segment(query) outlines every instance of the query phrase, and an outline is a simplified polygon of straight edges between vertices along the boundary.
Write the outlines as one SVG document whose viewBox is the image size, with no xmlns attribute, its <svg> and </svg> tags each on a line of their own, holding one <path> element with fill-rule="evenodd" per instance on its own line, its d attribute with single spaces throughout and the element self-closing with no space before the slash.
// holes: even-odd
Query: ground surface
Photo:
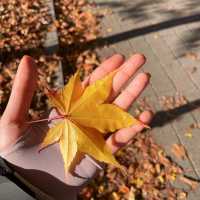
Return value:
<svg viewBox="0 0 200 200">
<path fill-rule="evenodd" d="M 155 119 L 152 125 L 153 135 L 156 141 L 163 146 L 168 154 L 176 161 L 188 172 L 188 176 L 198 180 L 200 179 L 200 159 L 199 155 L 200 149 L 200 131 L 198 123 L 200 120 L 200 85 L 200 17 L 199 13 L 200 9 L 198 0 L 153 0 L 96 0 L 100 9 L 107 14 L 103 19 L 103 39 L 109 46 L 99 49 L 99 55 L 103 58 L 110 56 L 115 53 L 122 53 L 128 57 L 135 52 L 142 52 L 147 58 L 147 62 L 143 70 L 152 73 L 151 84 L 135 106 L 137 106 L 143 104 L 151 106 L 155 113 Z M 21 190 L 19 193 L 14 185 L 1 178 L 0 181 L 1 185 L 0 194 L 8 199 L 30 199 Z M 178 160 L 171 150 L 174 143 L 182 144 L 187 149 L 188 158 L 184 160 Z M 200 195 L 200 189 L 198 189 L 189 195 L 189 200 L 198 200 Z M 130 112 L 135 112 L 135 107 L 133 107 Z"/>
<path fill-rule="evenodd" d="M 153 131 L 154 137 L 158 143 L 162 145 L 168 154 L 178 162 L 183 168 L 188 170 L 188 176 L 198 179 L 200 178 L 200 159 L 199 155 L 200 149 L 200 130 L 197 124 L 200 120 L 200 111 L 199 107 L 200 103 L 200 45 L 200 37 L 199 33 L 200 27 L 200 16 L 199 14 L 200 8 L 197 0 L 172 0 L 168 1 L 136 0 L 137 1 L 123 0 L 119 1 L 115 0 L 97 0 L 98 6 L 108 14 L 103 20 L 103 27 L 104 39 L 109 46 L 100 50 L 99 54 L 103 57 L 107 57 L 115 53 L 121 53 L 128 56 L 135 52 L 142 52 L 147 58 L 147 62 L 143 70 L 152 73 L 151 84 L 140 99 L 140 103 L 144 101 L 152 107 L 155 113 L 155 119 L 153 125 Z M 187 159 L 180 161 L 173 155 L 171 150 L 174 143 L 182 144 L 187 151 L 188 157 Z M 200 193 L 199 189 L 195 192 L 191 193 L 188 199 L 199 199 Z"/>
</svg>

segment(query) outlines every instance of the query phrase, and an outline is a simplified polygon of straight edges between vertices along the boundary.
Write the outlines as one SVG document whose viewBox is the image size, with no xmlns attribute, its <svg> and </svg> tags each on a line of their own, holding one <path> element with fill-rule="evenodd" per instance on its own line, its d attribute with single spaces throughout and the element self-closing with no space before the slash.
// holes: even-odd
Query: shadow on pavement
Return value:
<svg viewBox="0 0 200 200">
<path fill-rule="evenodd" d="M 111 36 L 107 39 L 108 44 L 113 43 L 131 38 L 166 29 L 188 24 L 195 23 L 195 27 L 186 28 L 181 37 L 174 46 L 178 45 L 183 44 L 189 52 L 196 48 L 200 46 L 200 25 L 196 22 L 200 22 L 200 17 L 199 0 L 189 0 L 176 1 L 154 0 L 156 1 L 148 0 L 141 0 L 131 1 L 125 0 L 123 1 L 104 1 L 97 4 L 101 7 L 108 8 L 112 8 L 114 15 L 117 11 L 122 21 L 122 22 L 126 20 L 133 20 L 133 26 L 148 20 L 156 22 L 152 26 L 150 21 L 149 24 L 151 25 L 137 29 L 133 29 L 126 32 Z M 184 55 L 183 49 L 178 51 L 182 51 L 179 56 Z"/>
<path fill-rule="evenodd" d="M 160 127 L 177 119 L 183 115 L 192 111 L 200 108 L 200 99 L 197 100 L 193 101 L 186 104 L 177 108 L 172 109 L 167 111 L 163 110 L 156 112 L 153 120 L 151 124 L 151 128 Z"/>
</svg>

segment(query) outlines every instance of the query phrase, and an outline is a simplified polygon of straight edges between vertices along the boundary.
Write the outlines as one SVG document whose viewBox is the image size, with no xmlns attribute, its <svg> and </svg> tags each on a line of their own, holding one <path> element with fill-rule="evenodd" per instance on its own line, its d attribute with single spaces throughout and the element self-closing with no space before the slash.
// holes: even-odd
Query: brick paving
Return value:
<svg viewBox="0 0 200 200">
<path fill-rule="evenodd" d="M 163 0 L 136 0 L 132 1 L 128 0 L 96 0 L 99 10 L 107 10 L 108 14 L 104 18 L 102 24 L 102 31 L 104 39 L 109 45 L 99 50 L 99 55 L 104 58 L 115 53 L 121 53 L 128 57 L 135 52 L 142 52 L 147 58 L 147 62 L 142 70 L 150 72 L 152 76 L 150 85 L 140 99 L 145 98 L 153 108 L 156 114 L 156 121 L 152 132 L 157 142 L 162 145 L 168 154 L 185 169 L 189 169 L 187 175 L 196 179 L 200 179 L 200 129 L 189 129 L 189 126 L 200 121 L 200 90 L 200 8 L 198 0 L 171 0 L 167 1 Z M 171 120 L 167 119 L 167 114 L 163 109 L 165 108 L 159 103 L 159 99 L 163 96 L 177 96 L 177 94 L 183 96 L 187 99 L 188 103 L 173 110 L 173 116 Z M 180 161 L 175 158 L 171 152 L 171 148 L 174 143 L 183 144 L 187 150 L 188 159 Z M 189 200 L 196 200 L 200 198 L 200 189 L 189 194 Z M 190 132 L 191 138 L 186 137 L 187 132 Z M 134 113 L 134 107 L 129 111 Z"/>
<path fill-rule="evenodd" d="M 200 179 L 200 129 L 193 129 L 189 131 L 193 134 L 191 138 L 185 136 L 191 123 L 200 122 L 200 109 L 198 109 L 200 102 L 200 13 L 199 0 L 111 0 L 96 0 L 100 9 L 107 9 L 108 13 L 102 23 L 102 32 L 106 42 L 108 40 L 109 45 L 98 50 L 100 57 L 104 58 L 110 56 L 115 53 L 121 53 L 128 57 L 135 52 L 141 52 L 149 59 L 142 70 L 152 73 L 151 83 L 140 99 L 146 98 L 148 102 L 153 108 L 155 112 L 155 119 L 157 119 L 153 127 L 153 135 L 158 143 L 161 144 L 169 155 L 184 168 L 188 171 L 187 175 L 196 179 Z M 159 98 L 163 96 L 174 96 L 178 94 L 183 95 L 188 100 L 188 104 L 173 110 L 174 115 L 170 121 L 159 102 Z M 26 199 L 30 199 L 20 191 L 12 184 L 8 183 L 6 179 L 1 178 L 0 181 L 1 186 L 0 193 L 8 191 L 9 190 L 14 192 L 9 194 L 15 195 L 15 199 L 22 199 L 22 195 Z M 188 159 L 180 161 L 175 158 L 171 153 L 171 148 L 174 143 L 180 143 L 184 145 L 188 153 Z M 189 194 L 189 200 L 198 200 L 200 196 L 200 189 Z M 57 39 L 53 40 L 50 36 L 53 45 Z M 134 112 L 134 106 L 129 112 Z M 8 197 L 9 200 L 14 197 Z"/>
</svg>

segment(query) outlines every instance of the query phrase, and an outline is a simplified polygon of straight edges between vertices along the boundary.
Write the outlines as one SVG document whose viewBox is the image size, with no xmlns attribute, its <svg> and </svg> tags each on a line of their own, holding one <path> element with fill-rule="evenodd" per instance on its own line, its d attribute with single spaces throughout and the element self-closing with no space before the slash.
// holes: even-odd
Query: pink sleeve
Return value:
<svg viewBox="0 0 200 200">
<path fill-rule="evenodd" d="M 76 199 L 77 193 L 84 184 L 88 182 L 95 174 L 99 165 L 96 161 L 92 160 L 90 157 L 83 155 L 83 159 L 80 160 L 76 159 L 76 163 L 72 171 L 65 174 L 63 161 L 57 143 L 43 150 L 39 154 L 38 149 L 39 145 L 43 139 L 48 127 L 47 124 L 41 123 L 33 126 L 28 129 L 22 138 L 19 139 L 16 144 L 6 151 L 1 153 L 0 155 L 6 159 L 11 165 L 24 179 L 29 181 L 33 185 L 52 197 L 61 200 L 68 199 L 72 200 Z"/>
</svg>

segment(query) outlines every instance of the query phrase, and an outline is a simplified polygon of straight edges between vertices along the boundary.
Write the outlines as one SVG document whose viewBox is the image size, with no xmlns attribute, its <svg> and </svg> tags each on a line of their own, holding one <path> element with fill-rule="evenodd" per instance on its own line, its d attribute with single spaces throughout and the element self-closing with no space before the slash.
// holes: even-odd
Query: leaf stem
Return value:
<svg viewBox="0 0 200 200">
<path fill-rule="evenodd" d="M 67 115 L 61 115 L 54 117 L 50 118 L 46 118 L 38 120 L 35 120 L 31 121 L 25 123 L 29 124 L 40 123 L 40 122 L 51 121 L 59 119 L 62 119 L 67 117 Z"/>
</svg>

